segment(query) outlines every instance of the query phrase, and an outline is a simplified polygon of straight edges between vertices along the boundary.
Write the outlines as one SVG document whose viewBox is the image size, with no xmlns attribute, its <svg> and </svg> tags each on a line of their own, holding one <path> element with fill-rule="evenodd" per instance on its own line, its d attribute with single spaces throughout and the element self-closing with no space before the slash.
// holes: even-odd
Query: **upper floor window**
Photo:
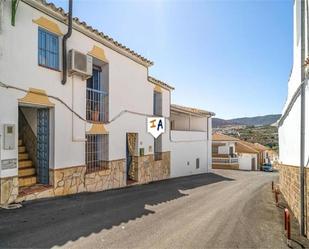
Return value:
<svg viewBox="0 0 309 249">
<path fill-rule="evenodd" d="M 161 116 L 162 114 L 162 93 L 154 91 L 154 95 L 153 100 L 154 100 L 153 105 L 153 114 L 156 115 Z"/>
<path fill-rule="evenodd" d="M 38 61 L 39 65 L 58 70 L 59 68 L 59 38 L 58 36 L 43 29 L 39 28 L 38 35 Z"/>
<path fill-rule="evenodd" d="M 87 99 L 86 108 L 86 112 L 87 120 L 91 121 L 100 122 L 104 122 L 104 106 L 106 106 L 104 103 L 104 99 L 107 95 L 103 89 L 102 74 L 102 69 L 99 67 L 94 66 L 93 69 L 93 73 L 92 77 L 87 80 L 87 93 L 86 95 Z"/>
</svg>

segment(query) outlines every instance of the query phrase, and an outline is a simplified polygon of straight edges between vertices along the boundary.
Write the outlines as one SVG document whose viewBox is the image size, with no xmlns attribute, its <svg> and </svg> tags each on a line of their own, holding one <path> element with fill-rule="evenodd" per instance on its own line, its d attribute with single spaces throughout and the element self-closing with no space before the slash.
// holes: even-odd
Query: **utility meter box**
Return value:
<svg viewBox="0 0 309 249">
<path fill-rule="evenodd" d="M 4 142 L 4 150 L 14 150 L 15 148 L 15 125 L 13 124 L 4 124 L 4 132 L 3 136 Z"/>
</svg>

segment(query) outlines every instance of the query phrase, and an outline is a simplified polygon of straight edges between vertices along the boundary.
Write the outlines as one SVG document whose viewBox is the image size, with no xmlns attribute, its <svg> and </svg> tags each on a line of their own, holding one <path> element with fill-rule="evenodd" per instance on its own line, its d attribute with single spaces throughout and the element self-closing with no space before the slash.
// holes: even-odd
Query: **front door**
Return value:
<svg viewBox="0 0 309 249">
<path fill-rule="evenodd" d="M 49 184 L 49 109 L 45 108 L 40 109 L 40 107 L 37 112 L 37 167 L 38 165 L 37 172 L 38 182 L 42 184 Z"/>
<path fill-rule="evenodd" d="M 256 170 L 256 162 L 255 158 L 252 158 L 251 161 L 251 170 L 254 171 Z"/>
<path fill-rule="evenodd" d="M 126 136 L 126 161 L 127 175 L 127 179 L 129 180 L 133 180 L 137 181 L 137 163 L 134 159 L 135 154 L 137 145 L 137 133 L 127 133 Z"/>
</svg>

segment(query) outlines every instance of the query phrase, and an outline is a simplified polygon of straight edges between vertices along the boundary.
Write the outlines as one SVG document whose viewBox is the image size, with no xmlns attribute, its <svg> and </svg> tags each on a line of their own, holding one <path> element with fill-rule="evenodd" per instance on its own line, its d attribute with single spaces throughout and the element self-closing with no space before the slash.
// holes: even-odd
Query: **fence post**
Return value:
<svg viewBox="0 0 309 249">
<path fill-rule="evenodd" d="M 279 207 L 279 201 L 278 197 L 279 193 L 279 191 L 276 187 L 275 192 L 275 196 L 276 206 Z"/>
<path fill-rule="evenodd" d="M 285 231 L 285 235 L 287 238 L 287 244 L 290 248 L 291 246 L 291 230 L 290 217 L 290 213 L 288 209 L 286 208 L 285 207 L 284 214 L 284 219 Z"/>
<path fill-rule="evenodd" d="M 274 181 L 272 181 L 272 192 L 274 192 Z"/>
</svg>

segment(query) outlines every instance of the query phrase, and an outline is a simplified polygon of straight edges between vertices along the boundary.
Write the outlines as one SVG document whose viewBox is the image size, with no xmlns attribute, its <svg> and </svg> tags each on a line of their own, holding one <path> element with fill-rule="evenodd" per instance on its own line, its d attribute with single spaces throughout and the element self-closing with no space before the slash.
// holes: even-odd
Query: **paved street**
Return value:
<svg viewBox="0 0 309 249">
<path fill-rule="evenodd" d="M 99 193 L 88 193 L 67 197 L 29 202 L 24 204 L 23 208 L 14 210 L 0 210 L 0 247 L 51 247 L 82 248 L 249 248 L 286 248 L 283 232 L 281 210 L 275 207 L 270 189 L 270 182 L 277 177 L 275 173 L 232 171 L 217 170 L 212 173 L 175 179 L 117 190 L 107 191 Z"/>
</svg>

